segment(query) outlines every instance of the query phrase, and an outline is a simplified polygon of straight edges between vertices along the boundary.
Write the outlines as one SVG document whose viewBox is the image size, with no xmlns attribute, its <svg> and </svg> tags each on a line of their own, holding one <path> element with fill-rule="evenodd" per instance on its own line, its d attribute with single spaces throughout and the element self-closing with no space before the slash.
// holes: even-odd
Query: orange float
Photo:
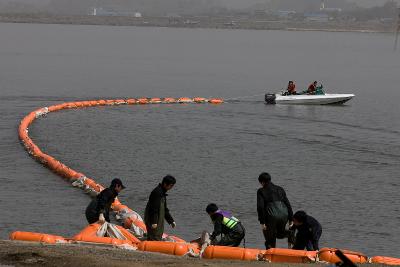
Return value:
<svg viewBox="0 0 400 267">
<path fill-rule="evenodd" d="M 98 230 L 100 229 L 101 225 L 102 224 L 94 223 L 92 224 L 91 224 L 86 227 L 80 232 L 71 239 L 77 240 L 81 239 L 84 236 L 95 236 Z"/>
<path fill-rule="evenodd" d="M 58 171 L 60 167 L 59 167 L 61 163 L 53 158 L 47 158 L 47 166 L 53 171 L 57 173 L 58 173 Z"/>
<path fill-rule="evenodd" d="M 222 104 L 223 102 L 223 100 L 221 99 L 211 99 L 210 98 L 209 103 L 214 104 Z"/>
<path fill-rule="evenodd" d="M 138 246 L 138 250 L 143 251 L 153 252 L 157 252 L 165 254 L 175 255 L 180 256 L 184 255 L 190 251 L 188 250 L 195 248 L 195 246 L 190 244 L 184 243 L 167 242 L 163 241 L 142 241 Z"/>
<path fill-rule="evenodd" d="M 91 105 L 91 101 L 82 101 L 83 108 L 84 107 L 90 107 Z"/>
<path fill-rule="evenodd" d="M 318 257 L 320 261 L 323 261 L 335 264 L 341 262 L 341 260 L 337 257 L 335 253 L 338 249 L 334 248 L 322 248 L 318 253 Z M 366 263 L 368 262 L 368 258 L 364 254 L 347 250 L 341 250 L 345 256 L 349 258 L 353 263 Z"/>
<path fill-rule="evenodd" d="M 26 232 L 17 231 L 10 234 L 10 240 L 28 241 L 33 242 L 38 242 L 51 244 L 60 243 L 64 243 L 68 242 L 66 239 L 60 236 L 45 234 L 42 233 Z"/>
<path fill-rule="evenodd" d="M 137 102 L 140 104 L 148 104 L 149 102 L 150 101 L 146 98 L 141 98 L 137 99 Z"/>
<path fill-rule="evenodd" d="M 106 105 L 115 105 L 115 100 L 111 99 L 113 100 L 104 100 L 106 101 Z"/>
<path fill-rule="evenodd" d="M 174 98 L 164 98 L 163 101 L 165 103 L 169 103 L 167 104 L 172 103 L 177 103 L 177 100 Z"/>
<path fill-rule="evenodd" d="M 127 240 L 116 239 L 118 238 L 104 237 L 98 237 L 97 234 L 102 225 L 97 223 L 93 223 L 95 224 L 91 224 L 86 227 L 80 232 L 72 238 L 72 240 L 77 241 L 89 242 L 98 243 L 118 245 L 127 244 L 136 246 L 136 244 L 140 243 L 140 240 L 138 239 L 127 230 L 120 226 L 116 226 L 126 239 Z"/>
<path fill-rule="evenodd" d="M 265 251 L 258 249 L 243 248 L 237 247 L 215 246 L 208 246 L 204 251 L 202 257 L 206 259 L 220 259 L 243 260 L 247 260 L 249 261 L 254 260 L 254 261 L 258 260 L 258 256 Z"/>
<path fill-rule="evenodd" d="M 76 180 L 74 178 L 77 173 L 77 172 L 72 169 L 68 168 L 70 167 L 65 166 L 64 171 L 64 177 L 71 180 L 72 181 Z"/>
<path fill-rule="evenodd" d="M 270 262 L 291 263 L 306 263 L 315 262 L 316 260 L 317 255 L 317 251 L 310 251 L 298 250 L 279 248 L 272 248 L 267 250 L 262 254 L 260 255 L 260 259 Z"/>
<path fill-rule="evenodd" d="M 112 207 L 113 205 L 113 210 L 115 211 L 119 211 L 125 209 L 129 209 L 128 206 L 122 204 L 118 201 L 120 203 L 116 203 L 115 200 L 113 204 Z"/>
<path fill-rule="evenodd" d="M 391 265 L 396 265 L 400 266 L 400 259 L 398 258 L 389 257 L 383 256 L 375 256 L 370 259 L 370 263 L 382 264 Z"/>
<path fill-rule="evenodd" d="M 58 105 L 52 106 L 49 107 L 49 112 L 52 112 L 60 110 L 65 108 L 66 107 L 62 104 Z"/>
<path fill-rule="evenodd" d="M 113 245 L 120 245 L 127 244 L 132 245 L 132 242 L 129 240 L 123 240 L 115 238 L 107 237 L 99 237 L 96 235 L 101 226 L 100 224 L 95 223 L 90 225 L 85 228 L 79 233 L 72 238 L 73 241 L 82 242 L 97 243 Z"/>
<path fill-rule="evenodd" d="M 103 189 L 103 187 L 95 182 L 95 181 L 89 178 L 86 178 L 84 182 L 84 184 L 96 191 L 99 192 L 101 192 L 101 189 Z"/>
<path fill-rule="evenodd" d="M 76 107 L 80 108 L 84 106 L 83 103 L 84 102 L 79 101 L 74 103 Z"/>
<path fill-rule="evenodd" d="M 205 98 L 197 97 L 193 99 L 193 102 L 198 103 L 203 103 L 207 102 L 207 99 Z"/>
<path fill-rule="evenodd" d="M 77 108 L 77 105 L 73 102 L 69 102 L 67 106 L 67 108 L 71 109 L 76 108 Z"/>
<path fill-rule="evenodd" d="M 145 223 L 137 218 L 129 217 L 124 221 L 124 227 L 128 229 L 131 229 L 132 225 L 134 225 L 138 227 L 144 231 L 145 232 L 147 232 L 147 229 Z"/>
<path fill-rule="evenodd" d="M 116 106 L 117 105 L 126 104 L 126 101 L 122 99 L 118 99 L 116 100 L 115 101 Z"/>
<path fill-rule="evenodd" d="M 162 100 L 159 98 L 151 98 L 149 102 L 155 104 L 162 103 Z"/>
<path fill-rule="evenodd" d="M 185 97 L 180 98 L 178 99 L 178 103 L 192 103 L 193 101 L 193 99 Z"/>
<path fill-rule="evenodd" d="M 126 100 L 127 104 L 131 104 L 129 105 L 133 104 L 136 104 L 137 102 L 137 100 L 132 98 L 130 99 L 128 99 Z"/>
<path fill-rule="evenodd" d="M 171 240 L 173 240 L 173 242 L 184 243 L 186 243 L 186 241 L 180 238 L 175 236 L 170 235 L 167 237 Z"/>
</svg>

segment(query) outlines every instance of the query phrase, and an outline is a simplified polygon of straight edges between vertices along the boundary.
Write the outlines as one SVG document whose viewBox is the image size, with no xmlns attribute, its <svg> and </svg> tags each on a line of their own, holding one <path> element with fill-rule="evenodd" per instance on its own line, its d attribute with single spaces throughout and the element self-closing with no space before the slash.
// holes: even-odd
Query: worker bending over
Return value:
<svg viewBox="0 0 400 267">
<path fill-rule="evenodd" d="M 307 215 L 305 211 L 297 211 L 293 216 L 293 225 L 290 230 L 297 230 L 295 241 L 293 248 L 297 250 L 302 250 L 306 249 L 310 251 L 319 250 L 319 240 L 321 236 L 322 232 L 322 227 L 320 223 L 316 219 L 311 216 Z"/>
<path fill-rule="evenodd" d="M 240 221 L 236 218 L 228 211 L 220 210 L 216 204 L 212 203 L 206 207 L 206 211 L 209 215 L 214 225 L 214 230 L 210 237 L 212 245 L 238 247 L 245 236 L 245 230 Z M 216 237 L 221 236 L 219 240 Z"/>
</svg>

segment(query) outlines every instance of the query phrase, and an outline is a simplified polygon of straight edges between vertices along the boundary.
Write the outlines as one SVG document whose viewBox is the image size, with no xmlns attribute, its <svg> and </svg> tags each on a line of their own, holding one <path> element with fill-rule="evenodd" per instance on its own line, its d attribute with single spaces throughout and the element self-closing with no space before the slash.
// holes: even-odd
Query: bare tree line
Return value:
<svg viewBox="0 0 400 267">
<path fill-rule="evenodd" d="M 85 15 L 89 13 L 91 9 L 100 7 L 108 10 L 138 12 L 148 16 L 166 16 L 170 14 L 191 15 L 215 15 L 238 11 L 230 8 L 229 0 L 0 0 L 0 13 L 6 13 L 10 12 L 19 13 L 43 13 L 73 15 Z M 391 17 L 395 16 L 395 12 L 396 2 L 392 0 L 379 0 L 380 6 L 368 8 L 363 8 L 358 6 L 353 2 L 349 0 L 324 0 L 327 7 L 340 8 L 348 15 L 356 17 L 361 20 L 365 20 L 386 17 Z M 321 0 L 253 0 L 248 2 L 248 6 L 241 11 L 250 12 L 259 9 L 272 10 L 290 10 L 298 12 L 318 12 L 321 5 Z M 239 2 L 239 0 L 230 0 L 234 2 Z"/>
</svg>

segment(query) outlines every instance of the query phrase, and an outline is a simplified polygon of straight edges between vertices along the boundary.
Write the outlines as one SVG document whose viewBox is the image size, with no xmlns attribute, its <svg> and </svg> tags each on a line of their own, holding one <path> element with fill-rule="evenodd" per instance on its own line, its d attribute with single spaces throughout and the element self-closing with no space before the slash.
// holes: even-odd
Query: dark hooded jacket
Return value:
<svg viewBox="0 0 400 267">
<path fill-rule="evenodd" d="M 307 215 L 305 220 L 303 224 L 298 226 L 292 226 L 291 230 L 297 230 L 296 239 L 293 249 L 304 250 L 302 249 L 307 248 L 307 250 L 319 250 L 319 240 L 321 236 L 322 232 L 322 227 L 320 223 L 314 218 L 311 216 Z M 312 247 L 309 246 L 312 245 Z"/>
<path fill-rule="evenodd" d="M 269 221 L 277 218 L 282 219 L 286 218 L 291 222 L 293 218 L 293 212 L 289 201 L 283 188 L 274 184 L 271 181 L 262 188 L 258 189 L 257 194 L 257 203 L 258 219 L 261 224 L 268 224 Z"/>
<path fill-rule="evenodd" d="M 150 194 L 148 202 L 146 206 L 144 219 L 146 226 L 148 234 L 148 240 L 161 240 L 162 235 L 164 230 L 164 218 L 170 225 L 175 221 L 171 215 L 167 206 L 167 198 L 166 200 L 167 194 L 160 183 Z M 157 228 L 152 230 L 151 226 L 153 224 L 157 224 Z"/>
<path fill-rule="evenodd" d="M 114 188 L 106 188 L 98 194 L 90 203 L 87 207 L 85 212 L 86 216 L 87 219 L 90 224 L 98 221 L 100 213 L 103 213 L 104 217 L 107 222 L 110 222 L 109 213 L 111 206 L 115 199 L 118 195 Z"/>
</svg>

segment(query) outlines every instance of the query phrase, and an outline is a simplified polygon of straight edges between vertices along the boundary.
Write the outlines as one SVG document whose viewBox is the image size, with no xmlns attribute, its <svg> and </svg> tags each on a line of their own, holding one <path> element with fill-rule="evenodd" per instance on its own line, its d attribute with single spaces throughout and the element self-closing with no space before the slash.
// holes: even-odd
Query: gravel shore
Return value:
<svg viewBox="0 0 400 267">
<path fill-rule="evenodd" d="M 0 241 L 0 265 L 13 266 L 122 266 L 166 266 L 170 267 L 191 266 L 213 266 L 224 267 L 247 266 L 265 266 L 266 262 L 251 262 L 220 260 L 209 260 L 186 257 L 181 257 L 156 253 L 125 250 L 116 248 L 108 247 L 85 245 L 53 245 L 30 242 L 10 241 Z M 293 264 L 272 264 L 277 267 L 293 266 Z M 308 264 L 295 264 L 297 266 L 311 266 Z M 316 264 L 312 266 L 325 266 L 320 264 Z"/>
<path fill-rule="evenodd" d="M 311 266 L 315 267 L 324 266 L 329 266 L 324 264 L 285 264 L 250 261 L 209 260 L 186 257 L 181 257 L 156 253 L 125 250 L 111 247 L 74 244 L 62 245 L 53 245 L 30 242 L 0 240 L 0 267 L 5 266 L 84 266 L 88 267 L 93 266 L 108 266 L 112 267 L 139 266 L 160 266 L 171 267 L 196 266 L 224 267 L 247 266 L 263 266 L 268 265 L 274 267 L 283 267 L 287 266 L 294 267 L 302 267 Z M 386 265 L 368 264 L 369 267 L 382 266 Z"/>
</svg>

